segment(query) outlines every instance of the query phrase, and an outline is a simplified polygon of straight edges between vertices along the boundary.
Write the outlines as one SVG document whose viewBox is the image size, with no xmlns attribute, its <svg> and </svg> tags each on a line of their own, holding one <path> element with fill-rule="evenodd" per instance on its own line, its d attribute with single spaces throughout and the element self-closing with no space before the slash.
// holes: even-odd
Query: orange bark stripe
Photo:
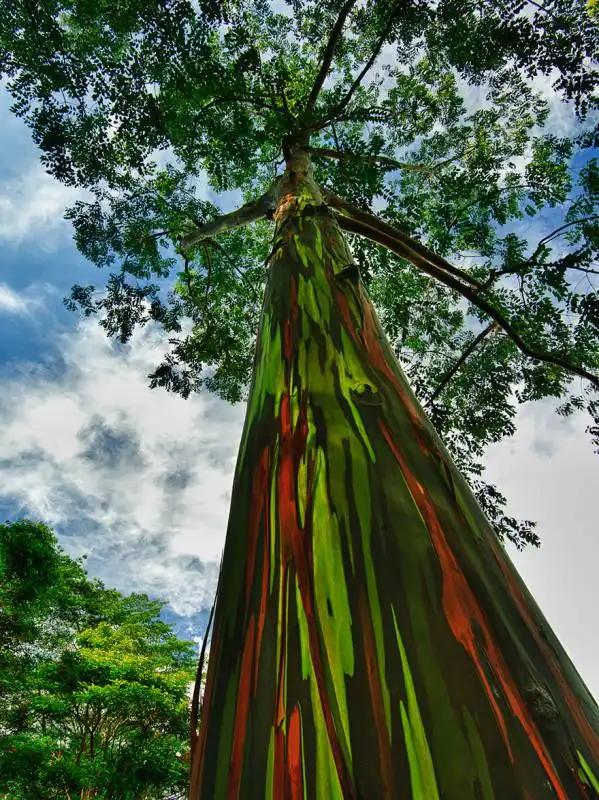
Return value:
<svg viewBox="0 0 599 800">
<path fill-rule="evenodd" d="M 230 770 L 227 792 L 227 800 L 237 800 L 239 794 L 247 725 L 252 670 L 251 669 L 254 652 L 255 630 L 255 619 L 253 614 L 250 618 L 244 644 L 240 668 L 238 689 L 231 757 Z"/>
<path fill-rule="evenodd" d="M 528 737 L 554 788 L 559 800 L 568 800 L 560 780 L 544 748 L 541 738 L 515 685 L 503 658 L 496 647 L 483 613 L 458 564 L 448 544 L 431 501 L 411 472 L 405 460 L 397 449 L 384 423 L 379 420 L 381 430 L 401 469 L 409 489 L 427 525 L 434 546 L 440 561 L 443 577 L 443 602 L 445 613 L 453 633 L 470 655 L 480 675 L 499 722 L 512 762 L 513 758 L 507 735 L 506 726 L 479 660 L 471 620 L 475 618 L 484 636 L 487 654 L 496 676 L 501 684 L 512 713 L 518 718 Z"/>
<path fill-rule="evenodd" d="M 263 634 L 266 614 L 266 608 L 269 589 L 270 567 L 270 535 L 269 500 L 268 493 L 266 493 L 263 511 L 264 523 L 264 531 L 263 554 L 262 577 L 260 604 L 256 642 L 256 655 L 254 663 L 254 695 L 256 694 L 258 681 L 258 671 L 260 660 L 262 638 Z"/>
<path fill-rule="evenodd" d="M 342 291 L 336 289 L 336 298 L 338 307 L 346 329 L 352 339 L 357 343 L 358 339 L 355 327 L 352 321 L 351 314 L 347 301 Z"/>
<path fill-rule="evenodd" d="M 370 361 L 377 370 L 385 375 L 395 390 L 401 398 L 415 429 L 416 436 L 421 448 L 425 453 L 429 453 L 430 449 L 423 439 L 424 431 L 421 416 L 408 392 L 391 368 L 385 356 L 380 340 L 382 334 L 379 330 L 374 316 L 370 301 L 366 296 L 361 304 L 363 315 L 363 324 L 360 336 L 363 345 L 370 357 Z M 338 300 L 343 302 L 347 308 L 347 302 L 342 294 L 338 291 Z M 340 301 L 341 310 L 343 317 L 343 307 Z M 356 338 L 352 328 L 351 332 L 353 337 Z"/>
<path fill-rule="evenodd" d="M 376 726 L 382 777 L 385 789 L 384 800 L 391 800 L 395 795 L 395 784 L 392 765 L 391 753 L 383 704 L 380 678 L 377 666 L 371 616 L 366 600 L 363 594 L 359 598 L 358 608 L 361 621 L 361 629 L 366 657 L 366 668 Z"/>
<path fill-rule="evenodd" d="M 279 602 L 282 604 L 281 627 L 279 634 L 280 648 L 277 681 L 277 695 L 274 724 L 274 759 L 273 798 L 285 798 L 285 744 L 282 726 L 286 714 L 285 703 L 285 667 L 287 624 L 287 599 L 288 565 L 282 568 Z"/>
<path fill-rule="evenodd" d="M 344 761 L 328 699 L 320 646 L 312 601 L 309 561 L 306 554 L 308 542 L 304 540 L 303 530 L 299 527 L 296 502 L 296 482 L 297 466 L 295 462 L 304 452 L 307 432 L 306 406 L 301 407 L 296 430 L 292 431 L 290 416 L 290 404 L 289 393 L 285 392 L 282 396 L 280 410 L 281 440 L 278 493 L 282 562 L 285 568 L 293 560 L 305 614 L 307 619 L 310 651 L 325 724 L 340 784 L 346 800 L 351 800 L 354 796 L 351 779 Z M 283 706 L 280 713 L 286 713 Z M 282 634 L 281 641 L 285 641 Z"/>
<path fill-rule="evenodd" d="M 301 718 L 299 708 L 296 704 L 293 710 L 289 722 L 289 727 L 287 737 L 287 753 L 288 769 L 290 789 L 290 800 L 304 800 L 303 783 L 302 749 L 301 730 Z"/>
<path fill-rule="evenodd" d="M 512 763 L 514 760 L 505 721 L 482 665 L 476 647 L 475 639 L 471 623 L 472 618 L 482 616 L 452 552 L 447 545 L 443 532 L 422 486 L 412 474 L 403 458 L 396 448 L 384 424 L 380 421 L 380 426 L 390 448 L 399 464 L 414 499 L 424 517 L 440 561 L 443 577 L 443 602 L 445 613 L 454 636 L 470 654 L 491 704 Z"/>
<path fill-rule="evenodd" d="M 254 501 L 251 510 L 249 525 L 249 538 L 246 565 L 245 585 L 246 603 L 246 609 L 249 609 L 249 600 L 253 582 L 256 552 L 259 532 L 259 525 L 263 507 L 266 500 L 269 468 L 269 449 L 267 446 L 262 452 L 255 470 L 252 483 L 252 497 Z"/>
</svg>

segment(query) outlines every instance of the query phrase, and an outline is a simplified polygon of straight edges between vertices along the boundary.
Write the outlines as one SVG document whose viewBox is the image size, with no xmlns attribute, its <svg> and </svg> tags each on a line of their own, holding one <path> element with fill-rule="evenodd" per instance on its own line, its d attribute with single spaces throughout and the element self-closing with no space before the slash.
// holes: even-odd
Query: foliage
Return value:
<svg viewBox="0 0 599 800">
<path fill-rule="evenodd" d="M 139 0 L 115 4 L 56 0 L 33 3 L 13 0 L 0 23 L 0 61 L 14 99 L 13 111 L 29 123 L 47 169 L 64 183 L 87 186 L 96 197 L 69 210 L 80 252 L 95 263 L 115 270 L 99 297 L 93 287 L 75 287 L 68 305 L 99 316 L 108 334 L 127 342 L 135 326 L 154 319 L 171 336 L 172 350 L 150 377 L 150 383 L 186 395 L 204 386 L 233 402 L 246 396 L 271 236 L 268 220 L 205 239 L 183 253 L 182 238 L 222 213 L 203 191 L 233 192 L 244 201 L 264 192 L 282 169 L 289 141 L 307 137 L 321 186 L 357 205 L 378 210 L 381 218 L 459 265 L 483 299 L 507 320 L 524 341 L 590 372 L 598 370 L 599 307 L 595 278 L 599 245 L 596 132 L 589 127 L 573 140 L 543 129 L 550 107 L 532 88 L 531 77 L 547 75 L 581 120 L 595 109 L 599 29 L 586 3 L 440 0 L 342 2 L 233 0 L 229 3 Z M 519 545 L 539 542 L 532 526 L 505 515 L 502 493 L 480 479 L 485 446 L 513 433 L 519 403 L 556 397 L 563 415 L 587 408 L 593 418 L 588 432 L 597 436 L 597 394 L 563 368 L 525 356 L 505 333 L 493 327 L 462 360 L 489 320 L 475 303 L 369 240 L 350 234 L 353 252 L 388 335 L 418 395 L 500 534 Z M 163 291 L 174 268 L 176 283 Z"/>
<path fill-rule="evenodd" d="M 10 634 L 4 634 L 2 651 L 6 659 L 0 666 L 2 705 L 0 712 L 0 795 L 13 799 L 69 797 L 123 798 L 155 798 L 180 790 L 186 785 L 189 720 L 188 688 L 194 674 L 194 660 L 189 643 L 176 639 L 169 626 L 158 619 L 163 603 L 143 595 L 123 595 L 87 578 L 80 561 L 74 561 L 58 547 L 55 536 L 45 525 L 25 520 L 0 526 L 1 603 L 3 631 L 10 627 Z"/>
</svg>

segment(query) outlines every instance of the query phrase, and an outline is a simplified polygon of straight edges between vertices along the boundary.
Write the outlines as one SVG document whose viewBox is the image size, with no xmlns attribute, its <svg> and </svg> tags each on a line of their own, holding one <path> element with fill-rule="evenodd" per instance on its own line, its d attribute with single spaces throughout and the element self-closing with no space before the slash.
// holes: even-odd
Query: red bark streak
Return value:
<svg viewBox="0 0 599 800">
<path fill-rule="evenodd" d="M 348 303 L 342 291 L 336 289 L 335 294 L 339 311 L 344 323 L 344 327 L 354 342 L 358 343 L 358 338 L 354 323 L 353 323 Z"/>
<path fill-rule="evenodd" d="M 355 796 L 351 778 L 345 763 L 336 731 L 331 708 L 329 702 L 324 676 L 324 672 L 311 595 L 304 568 L 299 563 L 298 568 L 298 578 L 304 611 L 307 619 L 310 651 L 324 720 L 335 765 L 344 800 L 354 800 Z"/>
<path fill-rule="evenodd" d="M 279 601 L 282 605 L 281 620 L 281 627 L 279 633 L 279 639 L 280 647 L 277 682 L 277 696 L 274 725 L 274 763 L 273 786 L 273 798 L 286 798 L 285 789 L 285 744 L 282 726 L 286 715 L 285 704 L 285 668 L 287 625 L 287 600 L 288 566 L 283 566 L 282 571 Z"/>
<path fill-rule="evenodd" d="M 361 308 L 363 316 L 363 323 L 359 338 L 369 356 L 369 360 L 373 367 L 385 376 L 400 397 L 414 427 L 419 444 L 425 453 L 429 453 L 430 449 L 424 440 L 424 431 L 421 416 L 405 388 L 389 365 L 380 342 L 380 337 L 377 324 L 372 312 L 370 301 L 368 297 L 361 297 Z M 335 289 L 336 298 L 339 311 L 347 331 L 357 344 L 358 338 L 351 316 L 347 300 L 342 291 Z"/>
<path fill-rule="evenodd" d="M 308 430 L 306 406 L 302 401 L 295 430 L 293 430 L 290 417 L 290 395 L 286 391 L 281 398 L 280 411 L 280 422 L 281 426 L 278 495 L 281 542 L 281 554 L 283 569 L 293 560 L 308 627 L 310 648 L 321 705 L 332 753 L 344 797 L 349 800 L 354 797 L 351 779 L 344 761 L 328 698 L 320 647 L 314 614 L 311 575 L 311 558 L 307 554 L 310 544 L 298 522 L 296 494 L 296 484 L 299 461 L 305 453 Z"/>
<path fill-rule="evenodd" d="M 293 708 L 289 722 L 289 727 L 287 737 L 287 753 L 290 793 L 290 800 L 303 800 L 304 796 L 303 791 L 302 743 L 301 738 L 301 719 L 298 705 Z"/>
<path fill-rule="evenodd" d="M 268 488 L 269 466 L 269 450 L 267 446 L 262 452 L 255 470 L 252 483 L 252 497 L 254 501 L 251 509 L 249 523 L 249 536 L 245 577 L 246 611 L 250 608 L 249 602 L 253 581 L 256 554 L 260 525 L 260 519 Z"/>
<path fill-rule="evenodd" d="M 384 794 L 385 800 L 391 800 L 395 795 L 395 784 L 392 765 L 390 743 L 387 733 L 387 728 L 382 697 L 381 682 L 377 666 L 372 622 L 368 605 L 366 598 L 362 594 L 359 599 L 358 607 L 361 624 L 361 629 L 366 659 L 366 668 L 376 728 L 381 768 L 381 775 L 384 787 Z"/>
<path fill-rule="evenodd" d="M 486 652 L 496 677 L 500 682 L 511 710 L 521 723 L 560 800 L 568 800 L 560 780 L 545 750 L 540 736 L 519 693 L 502 656 L 496 647 L 482 611 L 459 566 L 455 557 L 448 544 L 432 503 L 421 486 L 411 472 L 404 458 L 399 452 L 383 422 L 379 420 L 381 430 L 401 469 L 409 489 L 425 521 L 440 562 L 443 576 L 443 602 L 445 613 L 454 636 L 464 647 L 472 659 L 478 671 L 500 726 L 511 760 L 513 759 L 505 722 L 487 680 L 478 654 L 474 632 L 472 628 L 472 620 L 476 620 L 483 635 Z"/>
<path fill-rule="evenodd" d="M 254 664 L 254 694 L 256 693 L 258 682 L 258 671 L 260 660 L 262 638 L 263 634 L 266 615 L 266 611 L 269 589 L 270 567 L 270 513 L 269 494 L 266 492 L 263 510 L 264 522 L 264 531 L 263 554 L 262 577 L 260 604 L 256 642 L 256 656 Z"/>
<path fill-rule="evenodd" d="M 577 787 L 579 791 L 579 796 L 584 800 L 588 800 L 589 796 L 589 792 L 588 791 L 589 787 L 582 782 L 578 773 L 577 769 L 570 768 L 574 778 L 576 782 Z"/>
<path fill-rule="evenodd" d="M 369 297 L 362 297 L 363 327 L 361 333 L 361 337 L 365 348 L 369 354 L 371 363 L 381 372 L 385 375 L 400 397 L 404 406 L 407 410 L 411 421 L 415 429 L 419 444 L 427 455 L 431 450 L 424 442 L 424 428 L 420 414 L 408 392 L 388 363 L 381 345 L 379 330 L 375 319 Z"/>
<path fill-rule="evenodd" d="M 230 769 L 227 793 L 228 800 L 237 800 L 239 793 L 243 761 L 250 693 L 251 679 L 251 668 L 254 655 L 255 627 L 255 617 L 251 615 L 244 644 L 240 668 L 231 756 Z"/>
<path fill-rule="evenodd" d="M 273 798 L 280 798 L 283 800 L 288 797 L 289 776 L 286 770 L 285 757 L 285 739 L 282 727 L 276 727 L 274 737 L 274 758 L 273 781 Z"/>
</svg>

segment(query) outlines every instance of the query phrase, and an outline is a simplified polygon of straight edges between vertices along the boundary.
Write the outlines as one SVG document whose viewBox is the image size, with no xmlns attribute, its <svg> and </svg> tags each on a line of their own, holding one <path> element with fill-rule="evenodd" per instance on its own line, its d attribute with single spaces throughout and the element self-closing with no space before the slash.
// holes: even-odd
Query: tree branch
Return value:
<svg viewBox="0 0 599 800">
<path fill-rule="evenodd" d="M 282 82 L 279 87 L 280 96 L 281 96 L 285 113 L 289 120 L 295 122 L 296 118 L 292 112 L 291 112 L 285 92 L 285 86 Z"/>
<path fill-rule="evenodd" d="M 235 263 L 224 247 L 220 243 L 213 239 L 206 242 L 211 246 L 216 248 L 223 256 L 246 284 L 252 293 L 253 297 L 256 302 L 261 301 L 254 285 L 249 280 L 245 274 Z"/>
<path fill-rule="evenodd" d="M 554 16 L 553 12 L 533 0 L 528 0 L 529 3 L 545 13 L 551 16 Z"/>
<path fill-rule="evenodd" d="M 596 219 L 599 219 L 599 214 L 594 214 L 564 224 L 556 229 L 540 240 L 533 254 L 529 260 L 533 262 L 543 245 L 560 235 L 567 229 L 575 225 Z"/>
<path fill-rule="evenodd" d="M 356 154 L 350 152 L 324 148 L 309 147 L 305 149 L 312 155 L 317 158 L 330 158 L 338 160 L 360 160 L 386 167 L 390 170 L 401 169 L 408 171 L 430 173 L 433 171 L 431 167 L 414 163 L 402 162 L 386 156 L 379 156 L 364 154 Z"/>
<path fill-rule="evenodd" d="M 594 219 L 599 219 L 599 214 L 594 214 L 562 225 L 540 240 L 531 256 L 525 261 L 520 262 L 517 266 L 518 270 L 514 268 L 498 270 L 491 270 L 491 274 L 485 284 L 486 289 L 499 278 L 505 275 L 518 274 L 522 269 L 531 267 L 535 265 L 547 267 L 558 266 L 563 259 L 548 264 L 538 265 L 537 259 L 544 245 L 560 235 L 566 230 L 571 227 Z M 580 271 L 589 274 L 599 274 L 599 271 L 589 268 L 572 265 L 567 265 L 565 269 Z M 578 255 L 584 252 L 586 248 L 582 247 L 572 253 L 572 255 Z"/>
<path fill-rule="evenodd" d="M 343 26 L 352 8 L 356 4 L 357 0 L 348 0 L 342 8 L 329 36 L 327 44 L 324 50 L 321 66 L 317 75 L 306 104 L 306 112 L 312 111 L 314 107 L 323 84 L 330 69 L 335 50 L 342 33 Z"/>
<path fill-rule="evenodd" d="M 232 96 L 228 95 L 214 98 L 199 108 L 198 110 L 202 112 L 207 110 L 212 107 L 226 103 L 243 103 L 253 105 L 257 108 L 261 108 L 279 112 L 280 108 L 267 102 L 264 98 L 248 96 L 244 97 L 240 96 Z"/>
<path fill-rule="evenodd" d="M 348 231 L 365 237 L 385 247 L 401 258 L 410 262 L 423 271 L 456 291 L 496 322 L 498 326 L 507 334 L 522 353 L 532 359 L 552 364 L 588 380 L 594 387 L 599 388 L 599 378 L 586 370 L 555 354 L 543 351 L 526 343 L 507 319 L 475 290 L 446 270 L 423 258 L 414 250 L 404 244 L 401 239 L 386 232 L 384 223 L 379 225 L 376 217 L 369 215 L 375 223 L 374 227 L 360 219 L 356 219 L 338 214 L 337 217 L 340 227 Z"/>
<path fill-rule="evenodd" d="M 472 353 L 478 346 L 492 331 L 498 327 L 497 323 L 493 321 L 466 347 L 459 358 L 455 362 L 443 375 L 437 387 L 429 398 L 428 403 L 431 404 L 439 395 L 443 391 L 450 381 L 459 370 Z"/>
<path fill-rule="evenodd" d="M 339 103 L 329 113 L 326 119 L 331 120 L 337 118 L 340 113 L 345 109 L 351 100 L 355 91 L 361 83 L 366 74 L 370 70 L 379 54 L 396 20 L 402 4 L 398 2 L 394 11 L 391 15 L 370 57 L 362 69 L 352 83 L 350 87 Z"/>
<path fill-rule="evenodd" d="M 268 216 L 276 209 L 276 203 L 274 189 L 276 184 L 272 185 L 269 191 L 256 200 L 246 204 L 235 211 L 223 215 L 200 226 L 194 231 L 180 240 L 180 248 L 184 251 L 193 245 L 203 240 L 211 238 L 226 231 L 245 226 L 253 222 Z"/>
<path fill-rule="evenodd" d="M 483 196 L 481 196 L 461 207 L 451 220 L 447 227 L 447 232 L 450 232 L 462 216 L 464 212 L 480 203 L 491 200 L 493 198 L 498 196 L 504 192 L 529 189 L 543 189 L 547 191 L 548 187 L 533 183 L 534 184 L 525 184 L 501 187 L 490 192 Z M 549 191 L 550 195 L 553 192 Z"/>
<path fill-rule="evenodd" d="M 464 271 L 452 265 L 443 258 L 409 236 L 375 216 L 363 210 L 340 197 L 323 190 L 323 197 L 329 206 L 339 209 L 342 214 L 361 221 L 367 225 L 383 232 L 388 236 L 398 241 L 401 246 L 420 260 L 430 264 L 436 268 L 452 275 L 479 290 L 483 290 L 485 285 Z"/>
</svg>

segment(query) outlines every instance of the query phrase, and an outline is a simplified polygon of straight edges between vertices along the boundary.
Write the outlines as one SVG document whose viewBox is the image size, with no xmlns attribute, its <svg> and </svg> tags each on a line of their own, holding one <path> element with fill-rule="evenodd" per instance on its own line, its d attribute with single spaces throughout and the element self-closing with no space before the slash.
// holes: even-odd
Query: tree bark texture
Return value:
<svg viewBox="0 0 599 800">
<path fill-rule="evenodd" d="M 521 800 L 595 798 L 599 796 L 599 709 L 517 573 L 413 394 L 378 323 L 340 228 L 311 180 L 307 161 L 291 170 L 275 213 L 276 233 L 255 358 L 255 371 L 238 459 L 220 581 L 199 740 L 193 754 L 191 800 Z"/>
</svg>

